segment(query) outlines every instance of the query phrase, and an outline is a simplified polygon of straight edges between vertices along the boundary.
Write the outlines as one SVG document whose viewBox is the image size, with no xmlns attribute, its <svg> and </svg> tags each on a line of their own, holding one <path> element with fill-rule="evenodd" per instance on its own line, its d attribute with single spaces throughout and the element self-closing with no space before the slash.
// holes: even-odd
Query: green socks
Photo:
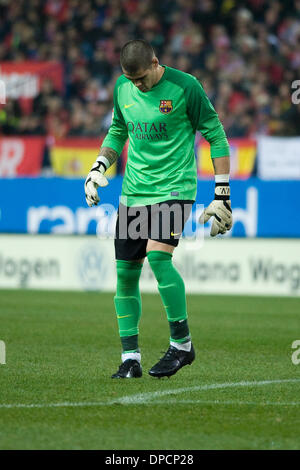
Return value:
<svg viewBox="0 0 300 470">
<path fill-rule="evenodd" d="M 117 290 L 114 300 L 118 323 L 123 352 L 133 352 L 138 351 L 138 325 L 141 314 L 141 298 L 139 288 L 139 280 L 142 268 L 142 263 L 121 260 L 117 260 Z"/>
<path fill-rule="evenodd" d="M 170 329 L 170 342 L 184 343 L 190 340 L 189 330 L 187 320 L 186 298 L 185 293 L 185 286 L 182 278 L 172 262 L 172 254 L 162 251 L 150 251 L 147 255 L 149 263 L 158 283 L 158 287 L 168 318 Z"/>
<path fill-rule="evenodd" d="M 170 329 L 170 341 L 173 343 L 182 344 L 190 341 L 189 327 L 187 321 L 187 312 L 186 305 L 185 288 L 183 280 L 179 273 L 173 265 L 172 260 L 172 254 L 162 251 L 150 251 L 147 255 L 150 266 L 158 282 L 158 289 L 166 311 Z M 139 353 L 138 342 L 138 335 L 139 331 L 138 326 L 141 315 L 141 299 L 139 287 L 139 281 L 142 269 L 142 263 L 121 260 L 117 260 L 117 289 L 114 300 L 119 329 L 119 333 L 122 345 L 123 353 Z"/>
</svg>

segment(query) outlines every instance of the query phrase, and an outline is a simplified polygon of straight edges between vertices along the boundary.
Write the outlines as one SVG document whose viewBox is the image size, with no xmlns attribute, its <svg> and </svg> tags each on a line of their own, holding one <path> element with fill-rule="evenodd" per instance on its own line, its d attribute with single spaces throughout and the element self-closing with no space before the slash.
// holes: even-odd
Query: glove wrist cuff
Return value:
<svg viewBox="0 0 300 470">
<path fill-rule="evenodd" d="M 105 156 L 101 155 L 99 155 L 96 160 L 96 162 L 98 162 L 102 164 L 104 166 L 105 170 L 105 171 L 111 166 L 109 161 Z"/>
<path fill-rule="evenodd" d="M 229 183 L 216 183 L 215 186 L 215 200 L 222 200 L 227 201 L 225 200 L 230 200 L 230 188 Z"/>
<path fill-rule="evenodd" d="M 107 168 L 106 168 L 104 163 L 102 162 L 96 161 L 93 166 L 91 170 L 91 172 L 94 171 L 98 171 L 103 174 L 104 174 Z"/>
<path fill-rule="evenodd" d="M 229 183 L 230 178 L 230 174 L 228 173 L 226 174 L 215 174 L 215 183 Z"/>
</svg>

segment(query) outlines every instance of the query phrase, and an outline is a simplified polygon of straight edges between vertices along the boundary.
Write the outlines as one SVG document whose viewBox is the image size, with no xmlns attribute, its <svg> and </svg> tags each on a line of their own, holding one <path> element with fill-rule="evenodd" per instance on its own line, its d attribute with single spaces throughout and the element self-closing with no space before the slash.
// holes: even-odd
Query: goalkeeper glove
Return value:
<svg viewBox="0 0 300 470">
<path fill-rule="evenodd" d="M 100 200 L 97 190 L 98 187 L 104 187 L 109 184 L 107 179 L 104 175 L 106 168 L 102 162 L 96 161 L 93 166 L 85 181 L 85 193 L 87 205 L 91 207 L 98 204 Z"/>
<path fill-rule="evenodd" d="M 219 234 L 223 234 L 227 231 L 231 229 L 232 225 L 232 214 L 230 198 L 230 190 L 229 183 L 216 183 L 215 188 L 215 199 L 211 202 L 207 208 L 205 208 L 199 219 L 199 223 L 204 224 L 213 216 L 214 218 L 212 223 L 210 235 L 213 237 Z"/>
</svg>

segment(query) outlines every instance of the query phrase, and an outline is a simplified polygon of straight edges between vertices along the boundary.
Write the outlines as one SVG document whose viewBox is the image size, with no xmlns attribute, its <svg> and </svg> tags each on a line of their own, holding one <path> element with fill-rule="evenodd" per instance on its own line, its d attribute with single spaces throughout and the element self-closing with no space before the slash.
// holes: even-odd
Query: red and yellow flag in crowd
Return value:
<svg viewBox="0 0 300 470">
<path fill-rule="evenodd" d="M 57 140 L 51 149 L 51 163 L 55 174 L 61 176 L 77 176 L 79 177 L 86 176 L 89 172 L 98 154 L 103 138 L 84 138 L 80 137 L 76 138 L 68 138 L 60 140 Z M 116 164 L 113 164 L 108 170 L 106 174 L 109 178 L 115 176 L 116 172 Z"/>
<path fill-rule="evenodd" d="M 255 163 L 257 148 L 257 144 L 255 140 L 242 138 L 244 139 L 229 139 L 230 151 L 231 177 L 237 179 L 247 179 L 252 175 Z M 210 153 L 210 144 L 203 139 L 201 139 L 197 147 L 198 171 L 198 176 L 205 178 L 209 178 L 214 176 L 214 171 Z"/>
</svg>

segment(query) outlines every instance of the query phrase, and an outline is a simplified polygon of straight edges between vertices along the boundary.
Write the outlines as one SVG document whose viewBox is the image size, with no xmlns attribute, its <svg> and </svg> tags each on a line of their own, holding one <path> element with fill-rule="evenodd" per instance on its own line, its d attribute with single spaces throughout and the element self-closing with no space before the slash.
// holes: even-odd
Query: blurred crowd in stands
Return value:
<svg viewBox="0 0 300 470">
<path fill-rule="evenodd" d="M 98 136 L 107 131 L 111 121 L 112 97 L 115 80 L 121 72 L 119 64 L 119 52 L 124 43 L 133 38 L 144 38 L 152 44 L 161 63 L 195 75 L 200 81 L 219 114 L 228 137 L 252 137 L 258 134 L 271 135 L 300 135 L 300 106 L 291 102 L 292 82 L 300 79 L 300 0 L 245 0 L 75 0 L 0 0 L 0 61 L 59 61 L 64 66 L 64 90 L 62 94 L 55 90 L 51 79 L 44 80 L 40 93 L 34 100 L 32 112 L 26 114 L 17 100 L 8 99 L 6 104 L 0 108 L 0 135 L 46 135 L 58 138 L 69 136 Z"/>
</svg>

